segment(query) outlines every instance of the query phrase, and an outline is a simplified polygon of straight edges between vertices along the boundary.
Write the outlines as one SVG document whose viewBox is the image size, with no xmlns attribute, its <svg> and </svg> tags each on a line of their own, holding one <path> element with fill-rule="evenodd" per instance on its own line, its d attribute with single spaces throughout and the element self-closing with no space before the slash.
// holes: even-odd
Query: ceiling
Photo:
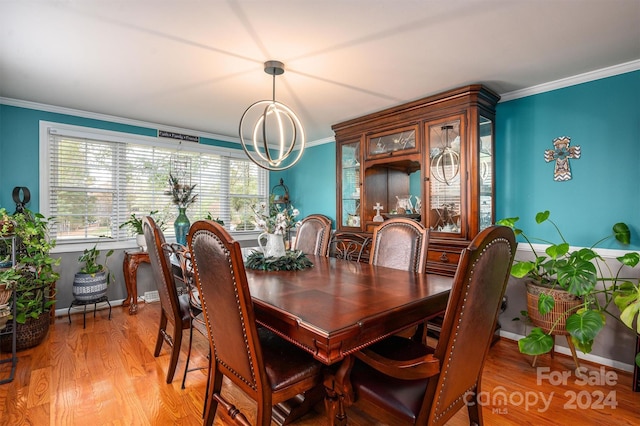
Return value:
<svg viewBox="0 0 640 426">
<path fill-rule="evenodd" d="M 457 0 L 277 0 L 263 1 L 227 0 L 126 0 L 0 0 L 0 97 L 26 101 L 149 122 L 237 140 L 239 119 L 249 104 L 272 97 L 272 77 L 264 72 L 263 63 L 269 59 L 285 62 L 286 72 L 276 78 L 276 99 L 298 112 L 311 142 L 333 137 L 332 124 L 467 84 L 482 83 L 503 94 L 640 59 L 640 0 Z"/>
</svg>

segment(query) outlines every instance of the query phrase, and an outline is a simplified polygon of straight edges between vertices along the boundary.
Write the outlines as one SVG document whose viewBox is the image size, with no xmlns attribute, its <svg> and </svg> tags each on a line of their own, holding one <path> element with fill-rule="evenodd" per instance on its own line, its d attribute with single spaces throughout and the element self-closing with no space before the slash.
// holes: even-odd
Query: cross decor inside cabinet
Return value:
<svg viewBox="0 0 640 426">
<path fill-rule="evenodd" d="M 357 232 L 368 237 L 382 221 L 395 217 L 406 217 L 420 222 L 431 231 L 426 271 L 450 275 L 455 273 L 461 250 L 482 230 L 494 222 L 494 137 L 495 107 L 500 97 L 485 86 L 478 84 L 463 87 L 333 125 L 336 140 L 337 184 L 337 231 Z"/>
</svg>

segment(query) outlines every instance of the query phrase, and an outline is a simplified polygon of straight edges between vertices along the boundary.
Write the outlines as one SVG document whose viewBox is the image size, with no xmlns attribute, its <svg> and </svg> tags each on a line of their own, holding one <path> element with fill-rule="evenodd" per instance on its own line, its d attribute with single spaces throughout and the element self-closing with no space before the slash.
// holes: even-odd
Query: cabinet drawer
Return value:
<svg viewBox="0 0 640 426">
<path fill-rule="evenodd" d="M 433 263 L 452 265 L 455 269 L 456 268 L 460 258 L 460 251 L 457 251 L 449 249 L 440 249 L 433 247 L 435 248 L 429 248 L 427 256 L 427 261 Z"/>
</svg>

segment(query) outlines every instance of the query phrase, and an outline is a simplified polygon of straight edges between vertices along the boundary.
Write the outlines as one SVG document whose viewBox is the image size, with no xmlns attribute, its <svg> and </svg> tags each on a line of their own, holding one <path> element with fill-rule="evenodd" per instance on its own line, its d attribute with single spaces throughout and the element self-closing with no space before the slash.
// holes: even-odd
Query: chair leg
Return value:
<svg viewBox="0 0 640 426">
<path fill-rule="evenodd" d="M 177 365 L 181 347 L 182 335 L 182 328 L 176 324 L 174 324 L 173 346 L 172 346 L 170 362 L 169 367 L 167 373 L 167 378 L 166 382 L 171 383 L 173 379 Z"/>
<path fill-rule="evenodd" d="M 185 390 L 185 385 L 189 364 L 192 346 L 193 332 L 193 325 L 192 323 L 190 327 L 189 338 L 188 350 L 187 354 L 186 361 L 183 378 L 181 388 Z"/>
<path fill-rule="evenodd" d="M 166 329 L 167 322 L 167 318 L 163 310 L 161 310 L 161 314 L 159 327 L 155 350 L 154 353 L 154 357 L 158 357 L 160 353 L 162 346 L 164 342 L 164 333 Z"/>
<path fill-rule="evenodd" d="M 207 380 L 205 392 L 205 395 L 208 395 L 211 383 L 211 377 L 210 373 L 212 366 L 212 353 L 211 348 L 209 348 L 208 361 L 208 365 Z M 205 397 L 202 416 L 204 420 L 206 412 L 207 404 L 207 399 Z"/>
<path fill-rule="evenodd" d="M 216 413 L 218 402 L 215 398 L 215 394 L 220 393 L 223 379 L 223 375 L 217 371 L 217 367 L 211 356 L 210 358 L 209 380 L 213 377 L 212 386 L 209 387 L 205 401 L 205 406 L 204 425 L 209 426 L 213 425 Z"/>
</svg>

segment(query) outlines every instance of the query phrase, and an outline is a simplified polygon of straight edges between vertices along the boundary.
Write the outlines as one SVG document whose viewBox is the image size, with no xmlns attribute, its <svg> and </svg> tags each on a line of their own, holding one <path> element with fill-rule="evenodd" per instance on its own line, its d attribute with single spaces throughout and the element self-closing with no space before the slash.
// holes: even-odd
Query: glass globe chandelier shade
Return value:
<svg viewBox="0 0 640 426">
<path fill-rule="evenodd" d="M 272 171 L 280 171 L 290 168 L 299 161 L 304 151 L 305 143 L 305 133 L 300 120 L 294 112 L 287 106 L 275 100 L 275 76 L 284 73 L 284 65 L 277 61 L 266 61 L 265 66 L 265 72 L 273 76 L 273 99 L 254 102 L 242 115 L 239 126 L 239 133 L 242 146 L 246 154 L 254 163 L 263 168 Z"/>
<path fill-rule="evenodd" d="M 444 135 L 444 147 L 440 149 L 439 153 L 432 157 L 430 165 L 431 169 L 432 177 L 441 182 L 447 185 L 451 185 L 459 174 L 460 168 L 460 155 L 451 146 L 451 142 L 449 139 L 449 132 L 453 130 L 453 126 L 449 125 L 444 125 L 441 129 Z"/>
</svg>

